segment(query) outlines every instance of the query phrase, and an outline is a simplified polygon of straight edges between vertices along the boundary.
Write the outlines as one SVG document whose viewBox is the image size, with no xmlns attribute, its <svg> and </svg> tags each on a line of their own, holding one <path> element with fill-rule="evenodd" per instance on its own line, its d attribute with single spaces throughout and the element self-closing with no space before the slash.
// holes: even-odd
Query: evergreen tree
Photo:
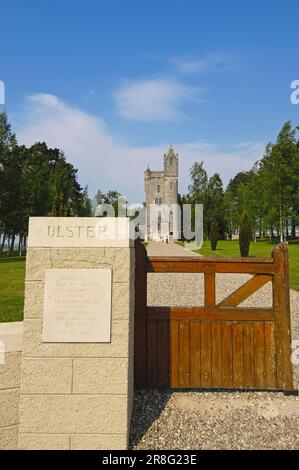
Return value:
<svg viewBox="0 0 299 470">
<path fill-rule="evenodd" d="M 217 222 L 212 222 L 210 226 L 210 238 L 211 248 L 213 251 L 216 250 L 218 241 L 219 239 L 219 227 Z"/>
<path fill-rule="evenodd" d="M 77 180 L 77 171 L 71 164 L 66 162 L 64 155 L 59 149 L 52 149 L 47 147 L 46 143 L 39 142 L 28 148 L 18 145 L 5 113 L 0 113 L 0 236 L 1 240 L 0 247 L 1 252 L 6 243 L 9 247 L 9 251 L 13 250 L 16 238 L 18 238 L 20 250 L 25 243 L 28 231 L 28 221 L 30 216 L 74 216 L 78 215 L 85 216 L 92 216 L 91 203 L 88 197 L 87 188 L 82 189 Z"/>
<path fill-rule="evenodd" d="M 222 240 L 225 236 L 226 229 L 226 225 L 224 215 L 224 195 L 223 184 L 219 174 L 215 173 L 209 180 L 207 186 L 205 207 L 204 208 L 204 219 L 208 234 L 211 232 L 211 226 L 213 223 L 217 225 L 218 235 Z"/>
<path fill-rule="evenodd" d="M 240 253 L 242 257 L 247 257 L 249 254 L 250 243 L 252 235 L 252 227 L 250 221 L 250 220 L 247 214 L 244 214 L 241 220 L 239 235 L 239 241 Z"/>
</svg>

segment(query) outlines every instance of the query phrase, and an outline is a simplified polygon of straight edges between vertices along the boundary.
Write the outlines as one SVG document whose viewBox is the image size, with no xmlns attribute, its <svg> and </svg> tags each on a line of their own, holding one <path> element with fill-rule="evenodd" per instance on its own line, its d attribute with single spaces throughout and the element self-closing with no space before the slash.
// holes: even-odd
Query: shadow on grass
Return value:
<svg viewBox="0 0 299 470">
<path fill-rule="evenodd" d="M 0 264 L 3 263 L 12 263 L 16 262 L 25 261 L 26 257 L 24 256 L 20 257 L 10 257 L 4 258 L 0 257 Z"/>
</svg>

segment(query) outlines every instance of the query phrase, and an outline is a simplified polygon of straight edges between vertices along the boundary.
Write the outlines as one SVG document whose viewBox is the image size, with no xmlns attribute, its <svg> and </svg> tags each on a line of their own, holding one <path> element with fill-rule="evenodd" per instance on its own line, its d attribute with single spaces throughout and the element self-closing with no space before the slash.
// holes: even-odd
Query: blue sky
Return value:
<svg viewBox="0 0 299 470">
<path fill-rule="evenodd" d="M 181 159 L 181 192 L 185 191 L 188 183 L 188 171 L 194 160 L 204 160 L 209 173 L 220 172 L 225 182 L 239 170 L 249 168 L 256 159 L 261 157 L 264 144 L 274 139 L 283 122 L 290 118 L 299 125 L 299 107 L 290 103 L 290 83 L 299 78 L 299 3 L 293 0 L 279 1 L 261 0 L 239 1 L 159 0 L 144 1 L 128 0 L 50 0 L 0 0 L 0 48 L 1 57 L 0 78 L 6 85 L 6 108 L 20 141 L 29 144 L 37 140 L 46 140 L 49 144 L 63 148 L 68 159 L 79 168 L 79 178 L 82 185 L 89 184 L 91 194 L 99 187 L 105 190 L 116 187 L 132 200 L 143 200 L 143 170 L 148 164 L 154 169 L 161 167 L 163 153 L 171 142 L 177 148 Z"/>
</svg>

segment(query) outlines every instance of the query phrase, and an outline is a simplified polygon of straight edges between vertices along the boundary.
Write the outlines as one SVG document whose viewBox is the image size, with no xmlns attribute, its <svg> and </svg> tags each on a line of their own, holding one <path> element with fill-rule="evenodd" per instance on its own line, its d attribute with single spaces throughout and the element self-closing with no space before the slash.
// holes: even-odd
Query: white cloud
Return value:
<svg viewBox="0 0 299 470">
<path fill-rule="evenodd" d="M 37 141 L 46 141 L 49 146 L 63 149 L 67 158 L 78 170 L 79 180 L 82 186 L 89 185 L 91 195 L 99 188 L 103 190 L 116 189 L 129 198 L 130 203 L 141 203 L 144 199 L 143 173 L 149 163 L 151 169 L 162 169 L 163 161 L 163 155 L 170 143 L 174 145 L 180 156 L 180 192 L 186 192 L 189 181 L 189 170 L 194 161 L 204 160 L 204 165 L 210 175 L 215 172 L 219 172 L 225 183 L 239 171 L 250 169 L 254 162 L 262 155 L 264 148 L 263 143 L 237 142 L 230 146 L 221 146 L 217 144 L 200 142 L 188 143 L 165 142 L 161 145 L 138 147 L 124 145 L 112 136 L 103 120 L 66 104 L 53 95 L 45 94 L 36 94 L 27 99 L 23 110 L 18 116 L 16 130 L 19 142 L 30 145 Z"/>
<path fill-rule="evenodd" d="M 181 105 L 187 100 L 199 100 L 198 94 L 199 90 L 188 86 L 183 85 L 175 81 L 163 79 L 146 79 L 132 82 L 124 82 L 114 93 L 114 98 L 117 112 L 122 117 L 130 120 L 141 121 L 170 121 L 180 119 L 183 115 L 181 109 Z"/>
<path fill-rule="evenodd" d="M 176 66 L 178 70 L 184 73 L 190 74 L 199 73 L 209 73 L 221 70 L 231 70 L 236 68 L 237 64 L 236 58 L 226 53 L 213 53 L 202 57 L 188 56 L 174 56 L 169 58 L 168 62 Z"/>
</svg>

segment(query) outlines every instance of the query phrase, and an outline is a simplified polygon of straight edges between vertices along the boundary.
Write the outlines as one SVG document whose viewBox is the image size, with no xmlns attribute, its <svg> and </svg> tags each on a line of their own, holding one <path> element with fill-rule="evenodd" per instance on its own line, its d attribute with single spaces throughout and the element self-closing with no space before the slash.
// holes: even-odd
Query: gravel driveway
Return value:
<svg viewBox="0 0 299 470">
<path fill-rule="evenodd" d="M 269 392 L 189 391 L 149 390 L 136 391 L 131 430 L 131 447 L 137 449 L 299 449 L 299 419 L 299 398 L 295 396 L 286 396 L 279 392 Z M 203 304 L 203 274 L 171 274 L 148 274 L 148 305 L 175 305 L 194 306 Z M 217 274 L 216 279 L 217 288 L 216 294 L 218 302 L 246 281 L 251 276 L 244 274 Z M 187 251 L 175 244 L 150 243 L 147 248 L 150 255 L 185 256 Z M 272 306 L 272 285 L 267 284 L 243 303 L 244 306 Z M 292 340 L 299 340 L 299 292 L 290 290 L 291 308 Z M 294 369 L 294 384 L 299 389 L 299 369 L 297 365 Z"/>
<path fill-rule="evenodd" d="M 191 449 L 195 450 L 206 449 L 299 449 L 299 437 L 298 418 L 299 398 L 294 396 L 285 396 L 281 393 L 253 392 L 171 392 L 167 390 L 157 390 L 136 391 L 131 430 L 131 448 L 148 450 L 161 449 Z"/>
</svg>

